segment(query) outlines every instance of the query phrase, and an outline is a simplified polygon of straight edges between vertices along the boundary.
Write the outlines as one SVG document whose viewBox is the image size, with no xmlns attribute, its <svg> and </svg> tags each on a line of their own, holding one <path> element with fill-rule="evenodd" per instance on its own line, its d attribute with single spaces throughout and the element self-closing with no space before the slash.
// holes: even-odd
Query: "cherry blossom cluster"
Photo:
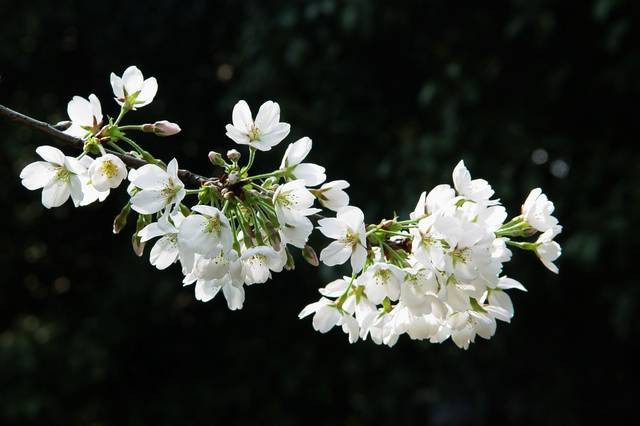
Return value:
<svg viewBox="0 0 640 426">
<path fill-rule="evenodd" d="M 343 264 L 349 259 L 353 275 L 333 281 L 319 290 L 322 298 L 301 310 L 300 319 L 313 314 L 313 327 L 322 334 L 339 325 L 352 343 L 369 336 L 374 343 L 393 346 L 401 335 L 407 333 L 410 338 L 438 343 L 450 338 L 460 348 L 467 349 L 476 336 L 488 339 L 495 334 L 497 320 L 509 322 L 515 313 L 507 290 L 516 289 L 526 291 L 521 283 L 503 274 L 503 264 L 512 258 L 510 246 L 533 251 L 547 268 L 556 273 L 558 269 L 553 263 L 561 254 L 560 245 L 553 239 L 562 229 L 553 215 L 554 207 L 540 189 L 534 189 L 526 199 L 520 215 L 505 223 L 507 212 L 497 199 L 492 199 L 494 192 L 485 180 L 473 179 L 462 161 L 453 170 L 454 187 L 444 184 L 422 194 L 408 220 L 384 220 L 376 225 L 365 225 L 363 213 L 357 208 L 348 206 L 338 210 L 336 217 L 319 220 L 320 230 L 327 237 L 335 240 L 321 252 L 320 259 L 327 265 Z M 536 241 L 515 241 L 517 237 L 529 238 L 540 232 Z"/>
<path fill-rule="evenodd" d="M 56 126 L 83 142 L 82 154 L 69 157 L 53 146 L 40 146 L 35 150 L 42 160 L 27 165 L 19 175 L 28 190 L 42 190 L 42 204 L 47 208 L 59 207 L 70 199 L 76 207 L 104 201 L 113 190 L 125 185 L 128 201 L 114 220 L 113 231 L 118 234 L 135 218 L 132 243 L 135 254 L 143 257 L 146 245 L 155 240 L 148 254 L 150 263 L 161 271 L 177 263 L 183 275 L 183 285 L 194 285 L 196 299 L 207 303 L 221 291 L 230 310 L 242 309 L 245 298 L 245 286 L 267 282 L 276 273 L 295 267 L 294 252 L 299 250 L 303 258 L 314 266 L 351 264 L 352 275 L 334 281 L 319 290 L 322 297 L 302 310 L 300 318 L 313 314 L 313 328 L 323 333 L 339 325 L 352 342 L 369 337 L 377 344 L 393 345 L 401 334 L 438 343 L 450 338 L 465 350 L 477 335 L 487 339 L 495 333 L 497 320 L 509 322 L 515 310 L 506 289 L 526 290 L 518 281 L 503 275 L 503 264 L 511 259 L 511 247 L 534 252 L 546 267 L 557 273 L 554 262 L 562 252 L 555 238 L 562 229 L 553 215 L 554 206 L 539 189 L 532 190 L 519 215 L 508 221 L 505 208 L 494 198 L 491 186 L 483 179 L 472 179 L 462 160 L 453 171 L 453 186 L 441 185 L 421 195 L 415 209 L 405 221 L 396 217 L 367 226 L 362 210 L 349 204 L 348 182 L 341 180 L 326 182 L 325 168 L 306 161 L 313 145 L 307 136 L 289 144 L 277 169 L 267 173 L 251 174 L 257 153 L 272 150 L 289 136 L 290 125 L 280 120 L 280 105 L 269 100 L 260 106 L 255 117 L 247 103 L 241 100 L 234 106 L 231 123 L 226 126 L 226 136 L 249 151 L 245 163 L 239 150 L 231 149 L 225 155 L 212 151 L 207 156 L 218 172 L 210 178 L 179 170 L 176 158 L 165 163 L 132 139 L 132 134 L 147 133 L 166 138 L 182 131 L 177 124 L 164 120 L 143 124 L 122 124 L 126 115 L 153 102 L 159 87 L 154 77 L 145 79 L 138 67 L 130 66 L 119 76 L 111 73 L 110 82 L 120 111 L 116 118 L 103 116 L 101 103 L 95 95 L 73 97 L 66 108 L 70 119 Z M 318 256 L 307 241 L 315 228 L 332 241 Z"/>
<path fill-rule="evenodd" d="M 289 135 L 290 125 L 280 121 L 280 109 L 277 103 L 268 101 L 261 105 L 254 119 L 246 101 L 239 101 L 233 109 L 232 123 L 226 126 L 226 135 L 237 144 L 249 146 L 248 162 L 242 166 L 240 152 L 234 149 L 228 151 L 225 159 L 220 153 L 208 152 L 209 161 L 222 170 L 218 177 L 204 180 L 198 188 L 188 189 L 181 178 L 176 158 L 165 164 L 128 136 L 135 131 L 170 137 L 180 131 L 179 125 L 164 120 L 151 124 L 121 125 L 125 114 L 152 103 L 158 87 L 155 77 L 145 79 L 138 67 L 130 66 L 121 77 L 111 73 L 111 83 L 115 99 L 121 108 L 117 118 L 105 120 L 100 101 L 93 93 L 86 99 L 75 95 L 68 105 L 69 120 L 65 133 L 84 140 L 84 150 L 78 157 L 72 157 L 51 146 L 39 146 L 35 152 L 43 159 L 25 166 L 20 176 L 25 187 L 31 190 L 42 189 L 42 203 L 46 208 L 58 207 L 71 198 L 75 206 L 84 206 L 104 199 L 127 179 L 129 200 L 114 221 L 114 232 L 118 233 L 124 228 L 130 215 L 138 215 L 132 240 L 135 253 L 143 256 L 145 244 L 156 239 L 149 253 L 150 263 L 160 270 L 179 262 L 184 278 L 184 285 L 195 284 L 195 298 L 205 302 L 213 299 L 221 289 L 231 310 L 242 308 L 245 296 L 244 286 L 266 282 L 273 273 L 294 267 L 291 249 L 300 249 L 305 259 L 317 265 L 317 256 L 307 242 L 314 227 L 310 217 L 322 210 L 313 206 L 316 201 L 323 208 L 336 210 L 348 204 L 349 199 L 344 190 L 350 185 L 345 181 L 326 182 L 325 168 L 305 161 L 312 148 L 311 138 L 304 137 L 288 145 L 279 168 L 269 173 L 251 176 L 250 172 L 257 152 L 271 150 Z M 148 163 L 136 168 L 128 167 L 116 153 L 134 156 Z"/>
</svg>

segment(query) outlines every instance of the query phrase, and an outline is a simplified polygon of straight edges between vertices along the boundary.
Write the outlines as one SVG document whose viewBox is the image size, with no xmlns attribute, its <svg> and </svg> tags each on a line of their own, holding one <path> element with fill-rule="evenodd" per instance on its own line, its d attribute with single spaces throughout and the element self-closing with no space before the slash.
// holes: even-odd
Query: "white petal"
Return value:
<svg viewBox="0 0 640 426">
<path fill-rule="evenodd" d="M 345 224 L 354 231 L 357 231 L 364 222 L 364 215 L 362 211 L 358 208 L 353 206 L 345 206 L 337 212 L 337 219 Z"/>
<path fill-rule="evenodd" d="M 287 123 L 279 123 L 274 126 L 267 132 L 260 135 L 260 141 L 271 147 L 276 145 L 286 138 L 290 131 L 290 125 Z"/>
<path fill-rule="evenodd" d="M 278 104 L 271 101 L 267 101 L 261 105 L 258 112 L 256 116 L 255 124 L 257 128 L 264 132 L 269 131 L 272 127 L 278 123 L 280 116 L 280 112 Z"/>
<path fill-rule="evenodd" d="M 138 232 L 138 236 L 141 240 L 141 242 L 145 242 L 157 237 L 162 236 L 166 234 L 165 230 L 157 222 L 153 222 L 142 229 Z"/>
<path fill-rule="evenodd" d="M 144 190 L 155 190 L 160 191 L 166 186 L 168 179 L 168 173 L 156 165 L 148 164 L 138 168 L 133 178 L 130 175 L 130 179 L 135 186 Z"/>
<path fill-rule="evenodd" d="M 24 167 L 20 174 L 20 178 L 22 179 L 22 185 L 26 187 L 27 189 L 32 190 L 38 189 L 44 187 L 56 174 L 56 168 L 50 163 L 42 161 L 34 162 Z"/>
<path fill-rule="evenodd" d="M 328 266 L 332 266 L 342 264 L 346 262 L 350 257 L 352 253 L 352 248 L 338 241 L 331 242 L 331 244 L 321 251 L 320 256 L 320 260 Z"/>
<path fill-rule="evenodd" d="M 322 183 L 326 180 L 325 168 L 315 164 L 309 163 L 303 163 L 296 166 L 293 173 L 296 178 L 304 180 L 306 186 L 311 187 L 316 186 Z"/>
<path fill-rule="evenodd" d="M 67 109 L 68 114 L 72 122 L 81 126 L 93 127 L 93 108 L 91 104 L 88 100 L 83 98 L 79 96 L 74 96 L 68 104 Z"/>
<path fill-rule="evenodd" d="M 226 136 L 228 137 L 238 144 L 247 145 L 250 143 L 250 139 L 247 133 L 245 133 L 237 128 L 230 124 L 227 124 L 225 128 L 226 130 Z"/>
<path fill-rule="evenodd" d="M 128 96 L 130 96 L 136 92 L 140 91 L 142 89 L 143 81 L 143 75 L 141 71 L 135 66 L 129 66 L 124 72 L 122 78 L 124 88 L 126 91 Z"/>
<path fill-rule="evenodd" d="M 465 165 L 463 160 L 461 160 L 454 169 L 452 177 L 453 179 L 454 185 L 459 194 L 464 194 L 471 182 L 471 176 L 468 170 Z"/>
<path fill-rule="evenodd" d="M 166 206 L 166 198 L 160 191 L 148 190 L 142 190 L 132 197 L 130 202 L 133 210 L 139 213 L 146 214 L 153 214 L 158 212 Z"/>
<path fill-rule="evenodd" d="M 58 207 L 65 203 L 70 195 L 70 185 L 66 182 L 59 180 L 55 179 L 44 187 L 42 193 L 42 203 L 44 207 L 49 208 Z"/>
<path fill-rule="evenodd" d="M 514 314 L 514 309 L 513 304 L 510 298 L 506 292 L 499 290 L 493 290 L 489 292 L 488 300 L 490 305 L 501 308 L 507 311 L 509 315 L 509 318 L 512 318 Z"/>
<path fill-rule="evenodd" d="M 335 326 L 340 318 L 340 315 L 336 308 L 327 306 L 322 306 L 315 314 L 312 322 L 314 329 L 321 333 L 325 333 Z"/>
<path fill-rule="evenodd" d="M 343 279 L 339 279 L 333 281 L 328 284 L 323 288 L 319 289 L 320 294 L 327 297 L 333 297 L 333 298 L 341 296 L 347 288 L 349 284 L 349 280 Z"/>
<path fill-rule="evenodd" d="M 535 188 L 531 190 L 522 207 L 522 211 L 524 215 L 527 215 L 530 210 L 534 207 L 535 202 L 542 193 L 542 192 L 541 188 Z"/>
<path fill-rule="evenodd" d="M 353 251 L 351 258 L 351 264 L 353 271 L 353 273 L 357 273 L 361 271 L 365 263 L 367 256 L 367 251 L 365 248 L 358 244 Z"/>
<path fill-rule="evenodd" d="M 306 157 L 309 153 L 312 147 L 312 141 L 309 137 L 304 137 L 289 145 L 285 154 L 286 164 L 287 167 L 294 166 L 300 164 Z"/>
<path fill-rule="evenodd" d="M 310 304 L 304 307 L 302 311 L 299 314 L 297 318 L 302 319 L 316 312 L 319 308 L 328 304 L 332 302 L 328 299 L 327 299 L 323 297 L 318 301 Z"/>
<path fill-rule="evenodd" d="M 237 287 L 231 284 L 223 285 L 223 293 L 227 301 L 228 308 L 231 310 L 235 310 L 242 309 L 245 298 L 245 292 L 242 286 Z"/>
<path fill-rule="evenodd" d="M 232 122 L 234 127 L 244 132 L 248 132 L 252 127 L 254 125 L 250 109 L 248 105 L 245 100 L 241 100 L 236 103 L 233 109 L 232 116 Z"/>
<path fill-rule="evenodd" d="M 44 160 L 51 163 L 58 165 L 63 165 L 65 161 L 65 156 L 63 152 L 58 149 L 54 147 L 45 145 L 46 146 L 40 146 L 36 149 L 36 153 Z"/>
<path fill-rule="evenodd" d="M 160 270 L 166 269 L 176 261 L 179 253 L 177 245 L 168 238 L 165 237 L 158 240 L 154 245 L 150 253 L 150 263 Z"/>
<path fill-rule="evenodd" d="M 89 96 L 89 100 L 91 104 L 92 108 L 92 113 L 96 120 L 97 124 L 101 123 L 103 119 L 101 104 L 99 100 L 95 94 L 90 94 Z"/>
<path fill-rule="evenodd" d="M 82 188 L 82 184 L 80 178 L 76 175 L 72 175 L 69 179 L 69 188 L 71 197 L 75 207 L 77 207 L 81 205 L 84 198 L 84 193 Z"/>
<path fill-rule="evenodd" d="M 114 94 L 116 98 L 120 99 L 124 98 L 123 83 L 121 78 L 114 73 L 112 72 L 110 76 L 110 81 L 113 91 Z"/>
<path fill-rule="evenodd" d="M 499 283 L 497 287 L 498 288 L 503 290 L 510 289 L 516 289 L 527 292 L 526 288 L 521 284 L 521 283 L 514 279 L 503 276 L 504 277 L 500 277 Z"/>
<path fill-rule="evenodd" d="M 136 99 L 136 106 L 139 107 L 147 105 L 152 102 L 157 93 L 158 87 L 157 81 L 155 77 L 152 77 L 145 80 L 143 84 L 140 92 Z"/>
<path fill-rule="evenodd" d="M 221 284 L 223 283 L 219 280 L 212 280 L 206 281 L 202 280 L 198 280 L 196 284 L 195 291 L 195 295 L 196 299 L 206 303 L 215 297 L 222 287 Z"/>
<path fill-rule="evenodd" d="M 178 236 L 180 242 L 197 253 L 214 256 L 219 252 L 216 242 L 217 238 L 214 237 L 212 233 L 205 233 L 204 231 L 209 221 L 203 216 L 194 214 L 187 217 L 181 225 Z"/>
</svg>

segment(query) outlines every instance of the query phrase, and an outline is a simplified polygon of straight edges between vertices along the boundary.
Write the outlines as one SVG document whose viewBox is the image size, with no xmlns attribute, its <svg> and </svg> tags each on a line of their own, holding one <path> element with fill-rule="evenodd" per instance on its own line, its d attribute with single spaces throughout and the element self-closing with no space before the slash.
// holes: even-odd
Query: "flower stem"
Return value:
<svg viewBox="0 0 640 426">
<path fill-rule="evenodd" d="M 133 130 L 142 131 L 143 129 L 143 125 L 126 125 L 122 126 L 117 127 L 121 130 Z"/>
<path fill-rule="evenodd" d="M 152 164 L 158 164 L 160 160 L 158 160 L 154 157 L 147 151 L 140 147 L 139 145 L 129 138 L 121 135 L 121 139 L 126 142 L 133 148 L 141 155 L 143 159 Z"/>
<path fill-rule="evenodd" d="M 254 162 L 256 153 L 256 149 L 254 147 L 250 147 L 249 150 L 249 160 L 247 165 L 246 166 L 245 170 L 248 171 L 249 171 L 252 166 Z"/>
<path fill-rule="evenodd" d="M 244 179 L 248 180 L 263 179 L 264 179 L 275 176 L 280 176 L 285 173 L 284 172 L 283 170 L 278 170 L 273 172 L 251 176 L 250 176 Z"/>
<path fill-rule="evenodd" d="M 107 142 L 108 145 L 113 149 L 121 154 L 127 155 L 128 153 L 114 142 Z"/>
<path fill-rule="evenodd" d="M 125 108 L 124 104 L 121 108 L 120 112 L 118 116 L 113 124 L 116 126 L 117 126 L 124 116 L 129 110 L 128 108 Z"/>
</svg>

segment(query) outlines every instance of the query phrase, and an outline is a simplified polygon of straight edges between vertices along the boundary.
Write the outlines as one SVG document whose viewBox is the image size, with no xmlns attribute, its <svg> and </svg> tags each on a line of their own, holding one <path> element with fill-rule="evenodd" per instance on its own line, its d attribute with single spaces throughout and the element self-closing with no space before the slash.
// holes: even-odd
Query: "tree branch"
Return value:
<svg viewBox="0 0 640 426">
<path fill-rule="evenodd" d="M 20 113 L 0 104 L 0 116 L 10 121 L 36 130 L 47 135 L 61 143 L 79 150 L 83 150 L 85 141 L 67 134 L 57 129 L 53 126 Z M 187 170 L 181 169 L 178 173 L 180 179 L 184 182 L 198 187 L 207 184 L 213 184 L 219 187 L 219 182 L 217 178 L 210 178 L 196 174 Z M 137 168 L 149 163 L 131 155 L 123 154 L 107 149 L 106 151 L 120 158 L 126 164 L 131 167 Z"/>
</svg>

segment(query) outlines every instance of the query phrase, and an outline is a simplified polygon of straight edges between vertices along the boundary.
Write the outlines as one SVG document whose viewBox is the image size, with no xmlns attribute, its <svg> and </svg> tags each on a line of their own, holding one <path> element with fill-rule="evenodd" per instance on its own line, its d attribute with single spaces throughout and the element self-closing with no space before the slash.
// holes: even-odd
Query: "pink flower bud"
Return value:
<svg viewBox="0 0 640 426">
<path fill-rule="evenodd" d="M 174 135 L 180 132 L 181 128 L 175 123 L 164 120 L 160 121 L 154 122 L 154 133 L 159 136 L 164 136 L 162 137 Z"/>
</svg>

